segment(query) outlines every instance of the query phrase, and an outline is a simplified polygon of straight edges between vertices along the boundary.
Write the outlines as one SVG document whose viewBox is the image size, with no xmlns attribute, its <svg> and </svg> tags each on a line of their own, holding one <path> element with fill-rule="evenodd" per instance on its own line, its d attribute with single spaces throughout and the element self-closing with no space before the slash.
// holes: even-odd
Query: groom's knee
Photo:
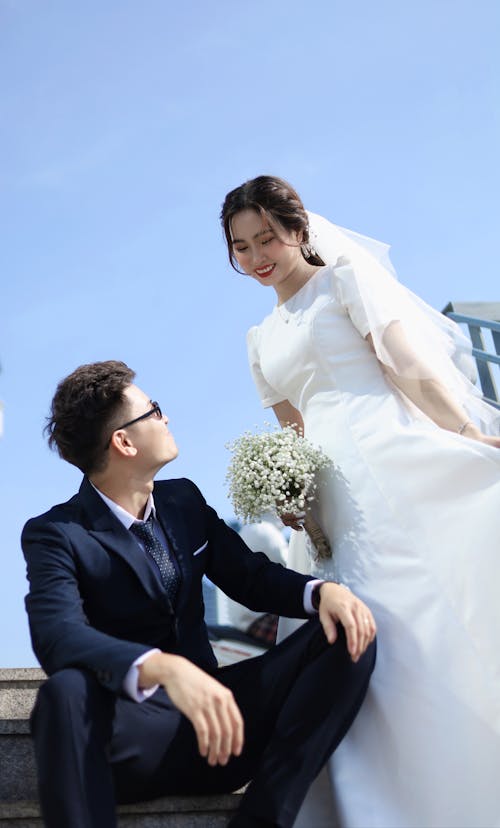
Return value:
<svg viewBox="0 0 500 828">
<path fill-rule="evenodd" d="M 367 686 L 376 663 L 376 638 L 371 642 L 357 661 L 353 661 L 348 650 L 346 637 L 343 629 L 339 624 L 337 632 L 337 638 L 333 645 L 327 643 L 326 650 L 328 654 L 326 658 L 329 663 L 330 670 L 337 679 L 343 676 L 343 680 L 349 682 L 353 687 L 357 685 L 360 689 Z"/>
<path fill-rule="evenodd" d="M 74 668 L 69 668 L 59 671 L 46 680 L 39 690 L 32 716 L 32 726 L 38 720 L 48 717 L 53 721 L 64 719 L 68 725 L 80 716 L 89 716 L 95 710 L 102 706 L 101 702 L 109 695 L 90 672 Z"/>
<path fill-rule="evenodd" d="M 68 668 L 57 672 L 47 679 L 40 688 L 38 695 L 38 703 L 50 706 L 86 696 L 90 692 L 92 692 L 92 685 L 97 682 L 87 671 L 74 668 Z"/>
</svg>

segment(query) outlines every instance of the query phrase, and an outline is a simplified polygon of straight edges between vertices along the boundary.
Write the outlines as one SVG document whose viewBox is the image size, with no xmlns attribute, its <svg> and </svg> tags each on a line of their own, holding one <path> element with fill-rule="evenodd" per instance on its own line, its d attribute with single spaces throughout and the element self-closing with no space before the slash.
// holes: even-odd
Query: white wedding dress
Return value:
<svg viewBox="0 0 500 828">
<path fill-rule="evenodd" d="M 358 717 L 331 760 L 330 769 L 338 820 L 342 828 L 483 828 L 500 825 L 500 451 L 442 429 L 414 412 L 387 379 L 365 338 L 368 331 L 362 309 L 352 297 L 348 307 L 341 302 L 335 267 L 322 267 L 290 300 L 278 307 L 248 334 L 249 357 L 255 381 L 265 407 L 287 398 L 302 414 L 306 437 L 323 448 L 335 463 L 322 477 L 316 517 L 333 544 L 334 559 L 319 563 L 312 561 L 304 533 L 293 533 L 288 560 L 289 567 L 344 582 L 371 607 L 378 625 L 378 657 L 368 694 Z"/>
</svg>

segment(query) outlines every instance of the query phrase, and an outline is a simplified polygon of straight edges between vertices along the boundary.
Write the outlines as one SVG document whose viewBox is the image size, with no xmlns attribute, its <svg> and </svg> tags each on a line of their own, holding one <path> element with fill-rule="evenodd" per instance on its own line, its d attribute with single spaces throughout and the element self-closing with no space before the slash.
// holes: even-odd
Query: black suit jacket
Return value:
<svg viewBox="0 0 500 828">
<path fill-rule="evenodd" d="M 309 578 L 270 562 L 264 554 L 251 552 L 238 535 L 226 525 L 208 505 L 195 485 L 187 479 L 159 481 L 153 486 L 156 514 L 176 556 L 182 579 L 175 607 L 170 604 L 161 583 L 133 535 L 117 519 L 85 477 L 78 493 L 67 502 L 28 522 L 21 535 L 30 587 L 26 603 L 34 652 L 48 675 L 67 667 L 86 668 L 94 672 L 104 686 L 117 693 L 121 691 L 124 678 L 134 660 L 153 647 L 185 656 L 205 670 L 215 670 L 216 662 L 205 627 L 201 577 L 205 574 L 233 599 L 259 612 L 270 612 L 291 617 L 306 617 L 303 605 L 304 588 Z"/>
</svg>

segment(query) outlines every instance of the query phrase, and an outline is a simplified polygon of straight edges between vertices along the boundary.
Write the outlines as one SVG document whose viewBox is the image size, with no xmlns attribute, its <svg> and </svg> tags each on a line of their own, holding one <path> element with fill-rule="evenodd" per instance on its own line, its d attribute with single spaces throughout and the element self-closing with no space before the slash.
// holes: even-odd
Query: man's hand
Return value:
<svg viewBox="0 0 500 828">
<path fill-rule="evenodd" d="M 200 755 L 207 757 L 209 765 L 226 765 L 231 755 L 240 756 L 243 747 L 244 737 L 244 723 L 239 709 L 230 690 L 184 657 L 165 653 L 152 653 L 139 667 L 139 685 L 143 690 L 158 684 L 163 686 L 173 703 L 190 721 L 196 733 Z"/>
<path fill-rule="evenodd" d="M 319 617 L 328 641 L 332 645 L 337 638 L 337 623 L 340 622 L 345 629 L 348 651 L 353 661 L 357 662 L 368 646 L 375 639 L 376 625 L 372 614 L 367 606 L 344 586 L 330 582 L 324 582 L 319 589 L 320 594 Z"/>
</svg>

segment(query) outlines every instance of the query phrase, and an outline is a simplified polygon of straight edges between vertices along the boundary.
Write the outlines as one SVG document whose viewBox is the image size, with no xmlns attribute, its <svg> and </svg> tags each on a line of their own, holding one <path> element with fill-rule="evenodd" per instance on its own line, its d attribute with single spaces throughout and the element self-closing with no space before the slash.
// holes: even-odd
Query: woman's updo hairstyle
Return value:
<svg viewBox="0 0 500 828">
<path fill-rule="evenodd" d="M 230 263 L 233 268 L 238 271 L 232 245 L 231 222 L 235 215 L 244 210 L 253 210 L 269 221 L 279 231 L 280 226 L 290 233 L 294 231 L 301 235 L 301 252 L 304 259 L 311 265 L 320 266 L 324 265 L 323 260 L 309 247 L 309 228 L 307 214 L 299 196 L 290 184 L 282 179 L 271 176 L 259 176 L 246 182 L 227 194 L 223 204 L 220 216 L 225 235 Z"/>
</svg>

